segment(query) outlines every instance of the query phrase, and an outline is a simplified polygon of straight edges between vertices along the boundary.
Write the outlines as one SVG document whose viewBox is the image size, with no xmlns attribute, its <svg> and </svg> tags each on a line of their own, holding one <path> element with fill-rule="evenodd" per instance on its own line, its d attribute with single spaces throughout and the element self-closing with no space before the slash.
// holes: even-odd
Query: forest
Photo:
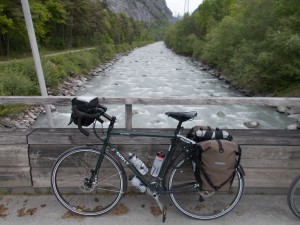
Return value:
<svg viewBox="0 0 300 225">
<path fill-rule="evenodd" d="M 29 0 L 32 17 L 37 40 L 41 49 L 50 49 L 54 50 L 86 46 L 93 46 L 102 43 L 107 43 L 117 45 L 125 43 L 131 44 L 134 42 L 155 39 L 157 24 L 153 23 L 144 23 L 130 18 L 124 14 L 115 14 L 108 10 L 108 7 L 100 1 L 82 0 Z M 28 37 L 21 5 L 21 1 L 2 0 L 0 3 L 0 33 L 1 37 L 0 48 L 0 56 L 5 56 L 30 51 Z"/>
<path fill-rule="evenodd" d="M 300 96 L 300 1 L 290 0 L 205 0 L 192 15 L 185 14 L 184 18 L 169 28 L 165 37 L 165 42 L 168 47 L 180 54 L 191 56 L 220 71 L 235 84 L 250 91 L 255 95 L 272 96 Z"/>
<path fill-rule="evenodd" d="M 159 21 L 145 22 L 131 19 L 124 13 L 116 14 L 110 11 L 104 1 L 78 0 L 29 0 L 30 8 L 36 36 L 40 53 L 46 83 L 48 90 L 55 94 L 59 94 L 59 85 L 68 77 L 75 77 L 81 74 L 87 74 L 90 70 L 96 66 L 114 58 L 117 53 L 125 52 L 132 49 L 158 40 L 162 40 L 164 28 L 169 23 L 163 20 Z M 22 8 L 21 1 L 1 0 L 0 5 L 0 60 L 9 62 L 0 64 L 0 94 L 3 96 L 21 96 L 40 95 L 40 91 L 33 60 L 26 60 L 26 57 L 31 57 L 31 50 Z M 0 108 L 0 116 L 15 114 L 16 115 L 27 107 L 22 105 L 2 105 Z M 88 47 L 94 47 L 90 50 L 76 53 L 47 57 L 47 53 L 77 49 L 87 48 Z M 18 58 L 24 58 L 25 60 L 17 61 Z"/>
</svg>

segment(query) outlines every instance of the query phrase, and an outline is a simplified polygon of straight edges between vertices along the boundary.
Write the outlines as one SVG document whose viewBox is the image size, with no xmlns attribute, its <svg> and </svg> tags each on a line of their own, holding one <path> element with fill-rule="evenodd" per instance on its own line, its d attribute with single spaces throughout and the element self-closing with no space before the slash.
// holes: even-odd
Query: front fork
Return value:
<svg viewBox="0 0 300 225">
<path fill-rule="evenodd" d="M 91 175 L 89 178 L 85 178 L 84 182 L 84 186 L 90 188 L 90 189 L 94 186 L 92 185 L 96 185 L 96 179 L 97 173 L 101 165 L 104 158 L 104 156 L 106 152 L 107 147 L 109 143 L 110 138 L 112 130 L 113 130 L 114 124 L 116 120 L 116 117 L 112 117 L 112 118 L 107 131 L 107 135 L 105 139 L 99 155 L 95 169 L 90 171 Z"/>
<path fill-rule="evenodd" d="M 86 187 L 90 189 L 94 188 L 92 187 L 96 185 L 96 176 L 97 174 L 95 170 L 91 170 L 91 172 L 90 170 L 91 174 L 90 178 L 85 178 L 84 183 L 84 187 Z"/>
</svg>

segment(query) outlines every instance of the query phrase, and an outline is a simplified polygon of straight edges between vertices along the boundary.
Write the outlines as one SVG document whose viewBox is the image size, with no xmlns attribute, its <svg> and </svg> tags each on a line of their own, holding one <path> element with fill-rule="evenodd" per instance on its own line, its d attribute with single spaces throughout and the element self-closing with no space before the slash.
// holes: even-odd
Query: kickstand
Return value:
<svg viewBox="0 0 300 225">
<path fill-rule="evenodd" d="M 166 209 L 160 201 L 159 199 L 159 195 L 155 194 L 153 196 L 156 201 L 158 204 L 160 209 L 163 214 L 163 219 L 162 217 L 163 224 L 166 220 L 166 213 L 167 215 Z"/>
<path fill-rule="evenodd" d="M 163 214 L 162 222 L 165 223 L 166 219 L 166 209 L 165 211 L 164 209 Z"/>
</svg>

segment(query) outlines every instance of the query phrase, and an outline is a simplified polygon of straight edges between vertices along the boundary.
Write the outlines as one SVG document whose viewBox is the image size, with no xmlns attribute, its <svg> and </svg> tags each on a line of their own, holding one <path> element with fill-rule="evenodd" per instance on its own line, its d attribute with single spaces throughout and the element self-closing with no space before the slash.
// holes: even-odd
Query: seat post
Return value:
<svg viewBox="0 0 300 225">
<path fill-rule="evenodd" d="M 182 121 L 179 121 L 177 127 L 175 131 L 175 135 L 179 134 L 180 128 L 181 130 Z"/>
</svg>

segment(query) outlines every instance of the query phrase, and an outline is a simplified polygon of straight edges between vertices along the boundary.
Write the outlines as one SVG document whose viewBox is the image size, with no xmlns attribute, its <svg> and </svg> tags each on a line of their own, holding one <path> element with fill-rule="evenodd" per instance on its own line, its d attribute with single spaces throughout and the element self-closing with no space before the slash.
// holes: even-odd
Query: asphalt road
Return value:
<svg viewBox="0 0 300 225">
<path fill-rule="evenodd" d="M 116 225 L 120 224 L 125 225 L 136 225 L 141 224 L 145 225 L 162 224 L 162 217 L 157 212 L 157 206 L 153 198 L 146 195 L 128 195 L 122 199 L 118 206 L 113 210 L 107 214 L 95 217 L 84 217 L 75 215 L 68 212 L 56 199 L 53 195 L 4 195 L 0 197 L 0 225 L 28 224 L 32 225 L 69 224 L 75 225 L 80 224 L 103 224 L 107 225 L 112 224 Z M 263 194 L 261 195 L 245 194 L 235 209 L 228 214 L 218 219 L 207 221 L 201 221 L 189 218 L 180 213 L 169 201 L 167 197 L 161 199 L 167 206 L 168 210 L 165 224 L 177 225 L 182 224 L 188 225 L 192 224 L 223 225 L 300 225 L 300 220 L 291 213 L 286 203 L 286 195 L 271 195 Z"/>
</svg>

